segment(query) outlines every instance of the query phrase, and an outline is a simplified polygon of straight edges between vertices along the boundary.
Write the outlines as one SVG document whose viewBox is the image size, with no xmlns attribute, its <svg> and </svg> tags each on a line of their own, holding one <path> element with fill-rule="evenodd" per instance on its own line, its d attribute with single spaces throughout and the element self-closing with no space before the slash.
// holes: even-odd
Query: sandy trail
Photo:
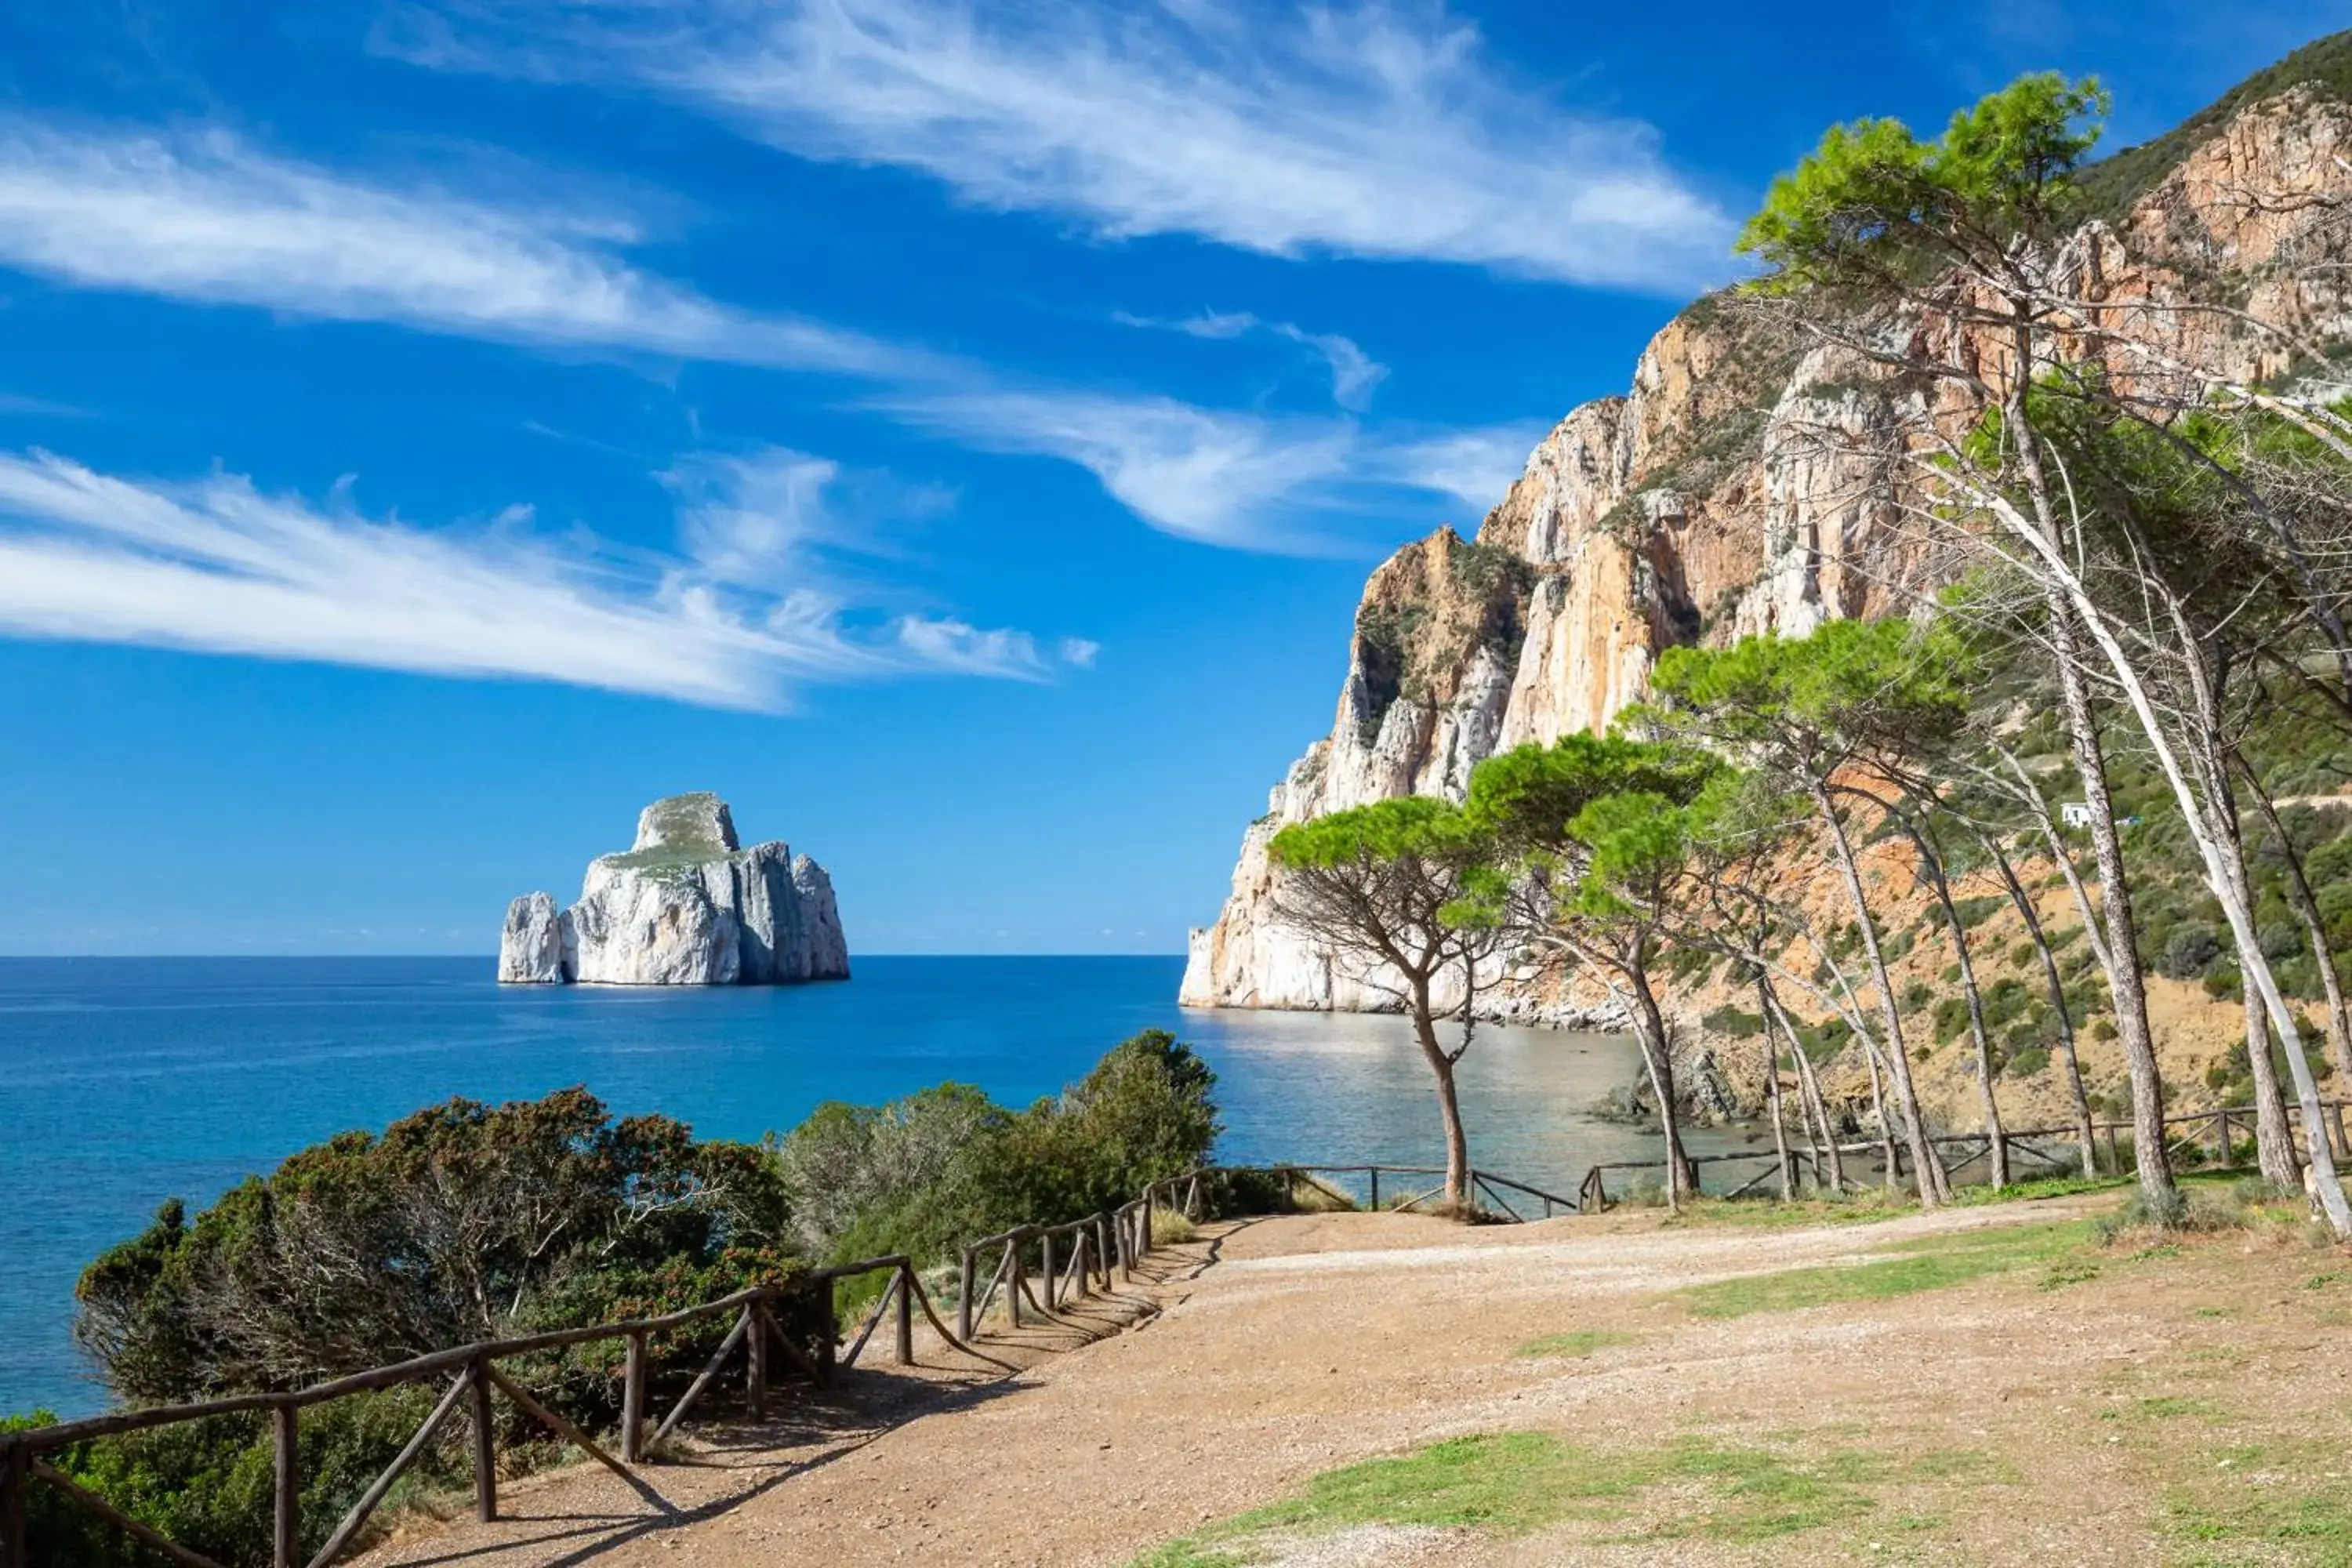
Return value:
<svg viewBox="0 0 2352 1568">
<path fill-rule="evenodd" d="M 2127 1443 L 2099 1418 L 2183 1386 L 2275 1420 L 2342 1422 L 2352 1387 L 2342 1300 L 2299 1285 L 2316 1265 L 2302 1249 L 2217 1239 L 2147 1262 L 2120 1258 L 2094 1286 L 2049 1290 L 2012 1276 L 1885 1300 L 1718 1320 L 1696 1318 L 1663 1292 L 1714 1279 L 1853 1259 L 1928 1232 L 2073 1217 L 2113 1201 L 2084 1198 L 1790 1231 L 1664 1226 L 1643 1213 L 1471 1230 L 1417 1216 L 1351 1214 L 1246 1221 L 1154 1256 L 1149 1275 L 1059 1329 L 989 1335 L 986 1348 L 1019 1370 L 975 1367 L 933 1338 L 919 1338 L 916 1370 L 865 1366 L 770 1427 L 723 1431 L 688 1463 L 648 1469 L 646 1496 L 593 1466 L 509 1485 L 500 1523 L 433 1526 L 377 1552 L 371 1563 L 556 1564 L 1121 1563 L 1159 1542 L 1280 1496 L 1317 1471 L 1465 1433 L 1535 1429 L 1597 1451 L 1651 1449 L 1696 1435 L 1818 1451 L 1862 1446 L 1894 1458 L 1965 1454 L 1985 1461 L 1969 1488 L 1892 1489 L 1864 1524 L 1749 1543 L 1700 1540 L 1612 1545 L 1559 1527 L 1511 1542 L 1456 1531 L 1363 1530 L 1307 1545 L 1285 1563 L 1723 1563 L 1840 1560 L 2138 1563 L 2163 1558 L 2158 1478 L 2169 1452 L 2135 1427 Z M 1634 1336 L 1580 1360 L 1517 1354 L 1529 1340 L 1588 1327 Z M 1911 1520 L 1906 1538 L 1882 1541 L 1891 1519 Z"/>
</svg>

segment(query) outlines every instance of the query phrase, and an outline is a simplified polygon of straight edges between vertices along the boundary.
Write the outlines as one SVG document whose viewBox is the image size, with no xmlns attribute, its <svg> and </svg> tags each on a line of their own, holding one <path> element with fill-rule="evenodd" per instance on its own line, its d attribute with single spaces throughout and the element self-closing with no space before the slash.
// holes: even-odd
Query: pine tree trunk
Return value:
<svg viewBox="0 0 2352 1568">
<path fill-rule="evenodd" d="M 1780 1193 L 1782 1203 L 1793 1202 L 1796 1195 L 1780 1085 L 1780 1066 L 1776 1035 L 1768 1017 L 1761 1018 L 1766 1050 L 1764 1061 L 1767 1111 L 1772 1125 Z M 1759 970 L 1757 980 L 1760 1013 L 1764 1003 L 1765 981 Z"/>
<path fill-rule="evenodd" d="M 2288 893 L 2313 953 L 2327 1005 L 2329 1050 L 2339 1087 L 2352 1089 L 2352 1018 L 2315 893 L 2310 885 L 2303 858 L 2284 828 L 2267 790 L 2245 770 L 2249 788 L 2256 805 L 2279 843 L 2289 872 Z"/>
<path fill-rule="evenodd" d="M 2301 1192 L 2301 1173 L 2275 1068 L 2271 1059 L 2269 1021 L 2262 1000 L 2252 983 L 2242 985 L 2246 1043 L 2253 1084 L 2258 1166 L 2264 1180 L 2280 1194 Z"/>
<path fill-rule="evenodd" d="M 1955 957 L 1969 1017 L 1986 1132 L 1990 1182 L 1997 1191 L 2011 1184 L 2009 1153 L 1993 1081 L 1994 1068 L 1979 989 L 1969 953 L 1966 930 L 1953 901 L 1937 849 L 1909 818 L 1890 806 L 1884 808 L 1912 840 L 1942 912 Z"/>
<path fill-rule="evenodd" d="M 2077 772 L 2084 789 L 2102 895 L 2109 990 L 2132 1091 L 2136 1171 L 2143 1203 L 2151 1214 L 2169 1214 L 2178 1206 L 2178 1196 L 2164 1141 L 2164 1089 L 2147 1012 L 2145 984 L 2138 966 L 2136 921 L 2128 875 L 2122 858 L 2095 711 L 2080 667 L 2072 608 L 2053 590 L 2047 599 L 2063 711 Z"/>
<path fill-rule="evenodd" d="M 1624 970 L 1639 1007 L 1639 1032 L 1654 1089 L 1659 1101 L 1659 1121 L 1666 1149 L 1668 1212 L 1679 1214 L 1683 1198 L 1696 1194 L 1696 1178 L 1680 1137 L 1678 1110 L 1669 1040 L 1663 1016 L 1638 954 Z"/>
<path fill-rule="evenodd" d="M 2273 1189 L 2283 1194 L 2301 1192 L 2301 1172 L 2284 1097 L 2270 1050 L 2271 1022 L 2257 987 L 2257 968 L 2267 973 L 2267 961 L 2257 945 L 2245 940 L 2252 923 L 2249 919 L 2238 933 L 2245 1035 L 2253 1089 L 2259 1170 Z M 2209 739 L 2219 720 L 2219 697 L 2200 679 L 2199 689 L 2209 738 L 2200 758 L 2212 808 L 2213 837 L 2231 902 L 2251 910 L 2252 900 L 2235 798 L 2224 759 Z"/>
<path fill-rule="evenodd" d="M 2042 579 L 2064 714 L 2084 795 L 2103 889 L 2110 954 L 2110 982 L 2134 1099 L 2135 1150 L 2141 1195 L 2152 1214 L 2171 1215 L 2179 1204 L 2164 1146 L 2162 1081 L 2148 1022 L 2137 957 L 2128 877 L 2121 856 L 2095 714 L 2082 667 L 2074 584 L 2064 570 L 2066 540 L 2028 405 L 2028 390 L 2036 363 L 2034 342 L 2036 305 L 2030 300 L 2011 299 L 2011 347 L 2015 357 L 2003 401 L 2004 421 L 2028 491 L 2037 552 L 2056 569 Z M 2097 639 L 2098 628 L 2086 621 L 2081 625 Z M 2092 608 L 2085 595 L 2080 606 L 2087 616 Z"/>
<path fill-rule="evenodd" d="M 2034 905 L 2005 853 L 1990 835 L 1979 833 L 1979 838 L 1994 861 L 2039 957 L 2060 1035 L 2061 1054 L 2074 1112 L 2084 1177 L 2095 1178 L 2098 1173 L 2093 1118 L 2079 1065 L 2072 1011 L 2066 996 L 2063 975 Z M 2095 933 L 2086 929 L 2085 940 L 2095 940 Z"/>
<path fill-rule="evenodd" d="M 1925 1122 L 1912 1079 L 1903 1037 L 1899 1009 L 1853 848 L 1822 780 L 1811 780 L 1810 784 L 1815 808 L 1826 823 L 1874 978 L 1879 991 L 1885 1030 L 1887 1066 L 1906 1125 L 1906 1131 L 1916 1167 L 1921 1205 L 1932 1209 L 1949 1198 L 1948 1182 L 1932 1145 L 1927 1142 Z"/>
<path fill-rule="evenodd" d="M 1889 1113 L 1885 1100 L 1881 1066 L 1876 1049 L 1865 1040 L 1864 1047 L 1869 1075 L 1873 1112 L 1879 1123 L 1885 1188 L 1891 1196 L 1900 1191 L 1902 1174 L 1894 1117 Z"/>
<path fill-rule="evenodd" d="M 1468 1214 L 1471 1205 L 1469 1162 L 1465 1133 L 1460 1111 L 1454 1075 L 1455 1063 L 1438 1042 L 1427 977 L 1412 979 L 1410 999 L 1416 1038 L 1433 1072 L 1441 1113 L 1446 1153 L 1446 1205 L 1457 1215 Z"/>
<path fill-rule="evenodd" d="M 1797 1071 L 1800 1089 L 1809 1112 L 1819 1131 L 1822 1151 L 1826 1155 L 1829 1184 L 1832 1192 L 1843 1194 L 1847 1187 L 1835 1126 L 1831 1119 L 1811 1063 L 1791 1020 L 1788 1017 L 1768 981 L 1764 989 L 1769 1027 L 1776 1023 L 1787 1039 Z M 1822 1169 L 1817 1163 L 1817 1182 Z"/>
</svg>

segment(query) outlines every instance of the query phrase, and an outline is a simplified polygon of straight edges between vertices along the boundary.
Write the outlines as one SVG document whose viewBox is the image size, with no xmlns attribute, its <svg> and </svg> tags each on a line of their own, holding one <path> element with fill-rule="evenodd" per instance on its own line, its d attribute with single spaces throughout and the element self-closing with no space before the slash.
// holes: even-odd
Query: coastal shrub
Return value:
<svg viewBox="0 0 2352 1568">
<path fill-rule="evenodd" d="M 100 1255 L 78 1281 L 75 1336 L 118 1397 L 155 1404 L 293 1386 L 455 1345 L 578 1321 L 583 1310 L 629 1301 L 667 1310 L 787 1270 L 781 1188 L 754 1148 L 695 1141 L 685 1124 L 659 1116 L 614 1120 L 595 1098 L 579 1088 L 496 1107 L 458 1098 L 404 1118 L 380 1134 L 350 1131 L 292 1155 L 270 1175 L 251 1177 L 190 1221 L 178 1200 L 167 1201 L 147 1230 Z"/>
<path fill-rule="evenodd" d="M 1220 1132 L 1210 1070 L 1190 1049 L 1157 1029 L 1121 1043 L 1066 1091 L 1015 1112 L 966 1086 L 944 1085 L 880 1108 L 824 1105 L 789 1136 L 759 1146 L 695 1139 L 684 1124 L 661 1116 L 616 1119 L 582 1088 L 495 1107 L 457 1099 L 398 1121 L 382 1133 L 348 1132 L 301 1152 L 195 1215 L 169 1200 L 146 1229 L 100 1255 L 79 1281 L 76 1336 L 118 1397 L 130 1404 L 173 1403 L 291 1387 L 481 1339 L 661 1314 L 789 1277 L 806 1262 L 906 1252 L 934 1264 L 971 1236 L 1022 1221 L 1072 1219 L 1129 1201 L 1144 1184 L 1201 1163 Z M 266 1416 L 248 1413 L 71 1444 L 49 1456 L 61 1471 L 181 1543 L 233 1568 L 268 1563 L 273 1443 Z M 441 1391 L 412 1385 L 306 1408 L 299 1425 L 308 1553 L 405 1443 Z M 624 1351 L 618 1341 L 504 1360 L 501 1367 L 559 1413 L 594 1431 L 618 1418 Z M 29 1524 L 34 1561 L 98 1568 L 143 1568 L 163 1561 L 37 1487 Z M 729 1328 L 718 1316 L 650 1339 L 656 1396 L 674 1399 Z M 403 1490 L 467 1482 L 461 1422 L 420 1459 Z M 781 1304 L 786 1333 L 813 1348 L 835 1327 L 815 1294 Z M 522 1414 L 500 1405 L 501 1442 L 554 1452 Z M 52 1422 L 39 1413 L 0 1421 L 0 1430 Z"/>
<path fill-rule="evenodd" d="M 1702 1016 L 1701 1023 L 1706 1030 L 1733 1037 L 1745 1038 L 1761 1034 L 1765 1021 L 1760 1014 L 1745 1010 L 1733 1004 L 1727 1003 L 1709 1011 Z"/>
<path fill-rule="evenodd" d="M 1201 1164 L 1222 1131 L 1213 1096 L 1214 1075 L 1191 1048 L 1157 1028 L 1117 1045 L 1080 1082 L 1019 1112 L 999 1106 L 971 1086 L 946 1084 L 877 1108 L 827 1103 L 767 1148 L 788 1207 L 794 1241 L 808 1256 L 828 1263 L 905 1252 L 923 1267 L 947 1259 L 966 1240 L 1024 1223 L 1060 1223 L 1115 1208 L 1137 1196 L 1145 1185 Z"/>
<path fill-rule="evenodd" d="M 2192 921 L 2175 926 L 2166 938 L 2163 952 L 2162 970 L 2168 977 L 2184 980 L 2199 978 L 2223 949 L 2219 934 L 2210 926 L 2201 922 Z"/>
</svg>

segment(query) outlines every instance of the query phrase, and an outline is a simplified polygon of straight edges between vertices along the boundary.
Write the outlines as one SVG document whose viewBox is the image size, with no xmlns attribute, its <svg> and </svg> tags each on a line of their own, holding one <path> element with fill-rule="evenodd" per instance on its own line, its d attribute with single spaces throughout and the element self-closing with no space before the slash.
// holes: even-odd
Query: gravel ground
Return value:
<svg viewBox="0 0 2352 1568">
<path fill-rule="evenodd" d="M 985 1336 L 1001 1366 L 976 1364 L 930 1336 L 918 1337 L 917 1367 L 866 1366 L 764 1428 L 726 1428 L 635 1490 L 593 1465 L 509 1484 L 500 1523 L 419 1521 L 366 1560 L 372 1563 L 557 1564 L 1123 1563 L 1154 1544 L 1277 1498 L 1317 1471 L 1465 1433 L 1534 1429 L 1597 1453 L 1649 1452 L 1694 1437 L 1804 1456 L 1866 1452 L 1898 1478 L 1871 1485 L 1867 1513 L 1800 1533 L 1747 1541 L 1675 1533 L 1706 1499 L 1672 1483 L 1648 1489 L 1609 1527 L 1568 1523 L 1511 1540 L 1456 1530 L 1377 1526 L 1266 1543 L 1281 1564 L 1887 1563 L 2146 1563 L 2176 1554 L 2164 1510 L 2180 1484 L 2310 1423 L 2340 1435 L 2352 1405 L 2352 1278 L 2343 1259 L 2287 1238 L 2210 1237 L 2149 1256 L 2110 1248 L 2094 1279 L 2048 1289 L 2030 1272 L 1878 1301 L 1703 1320 L 1664 1292 L 1717 1279 L 1859 1259 L 1891 1243 L 1933 1232 L 2079 1216 L 2114 1201 L 2086 1197 L 1798 1230 L 1668 1226 L 1643 1212 L 1473 1230 L 1413 1215 L 1332 1214 L 1241 1223 L 1156 1255 L 1148 1277 L 1073 1311 L 1062 1326 Z M 1583 1328 L 1633 1336 L 1580 1359 L 1518 1355 L 1527 1341 Z M 2290 1546 L 2224 1561 L 2299 1563 Z"/>
</svg>

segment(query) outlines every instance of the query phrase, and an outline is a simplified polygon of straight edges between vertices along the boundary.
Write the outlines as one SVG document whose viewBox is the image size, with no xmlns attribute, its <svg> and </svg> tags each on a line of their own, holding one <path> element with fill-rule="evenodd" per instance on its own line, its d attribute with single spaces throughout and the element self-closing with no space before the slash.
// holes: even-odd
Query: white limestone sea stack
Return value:
<svg viewBox="0 0 2352 1568">
<path fill-rule="evenodd" d="M 727 804 L 704 791 L 667 797 L 645 808 L 630 851 L 599 857 L 589 865 L 579 902 L 560 912 L 553 896 L 541 890 L 516 899 L 509 909 L 501 937 L 498 978 L 503 983 L 643 985 L 782 984 L 849 978 L 848 956 L 829 876 L 820 865 L 779 841 L 741 847 Z"/>
</svg>

